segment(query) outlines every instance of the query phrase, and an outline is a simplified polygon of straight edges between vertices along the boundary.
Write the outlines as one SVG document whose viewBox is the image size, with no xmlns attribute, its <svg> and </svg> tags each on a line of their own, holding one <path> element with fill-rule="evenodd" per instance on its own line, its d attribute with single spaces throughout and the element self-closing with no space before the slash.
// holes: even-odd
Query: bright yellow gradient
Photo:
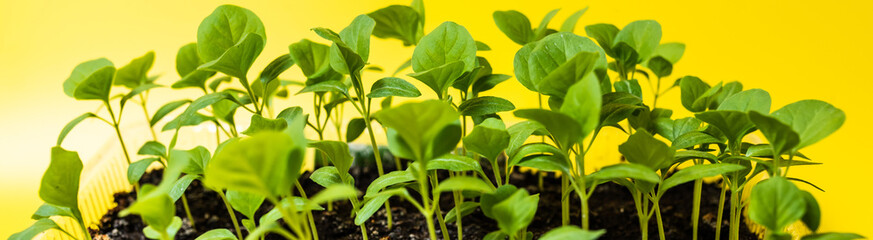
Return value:
<svg viewBox="0 0 873 240">
<path fill-rule="evenodd" d="M 583 25 L 604 22 L 622 26 L 634 20 L 655 19 L 663 26 L 663 42 L 677 41 L 687 43 L 687 51 L 674 72 L 674 76 L 695 75 L 712 84 L 722 81 L 740 80 L 747 88 L 762 88 L 772 93 L 774 109 L 802 99 L 819 99 L 827 101 L 844 110 L 849 117 L 842 129 L 823 141 L 808 148 L 804 153 L 825 164 L 817 167 L 793 168 L 792 176 L 810 180 L 825 189 L 826 193 L 816 193 L 824 212 L 822 230 L 858 232 L 869 237 L 873 236 L 873 196 L 868 186 L 873 163 L 866 155 L 873 118 L 866 100 L 870 99 L 869 69 L 873 52 L 873 18 L 871 1 L 601 1 L 515 0 L 493 1 L 446 0 L 426 2 L 427 32 L 443 21 L 454 21 L 466 27 L 476 39 L 489 44 L 494 51 L 480 53 L 490 60 L 496 73 L 512 74 L 512 59 L 519 46 L 509 40 L 496 27 L 491 17 L 492 11 L 515 9 L 527 14 L 535 24 L 551 9 L 563 8 L 550 26 L 557 27 L 570 13 L 587 6 L 591 8 L 580 20 L 577 33 L 584 36 Z M 29 215 L 41 204 L 37 192 L 40 178 L 49 161 L 49 151 L 64 124 L 81 113 L 97 109 L 98 101 L 77 102 L 64 95 L 61 85 L 76 63 L 105 56 L 120 66 L 150 50 L 156 51 L 157 57 L 152 73 L 163 74 L 158 83 L 168 85 L 177 80 L 174 65 L 176 50 L 184 44 L 196 41 L 196 27 L 220 2 L 203 0 L 93 1 L 29 0 L 25 1 L 2 0 L 0 5 L 0 122 L 0 237 L 5 237 L 30 225 Z M 233 1 L 227 2 L 251 9 L 263 20 L 267 30 L 267 45 L 251 74 L 255 74 L 272 59 L 287 52 L 288 45 L 303 38 L 322 41 L 308 29 L 321 26 L 339 30 L 358 14 L 363 14 L 391 4 L 407 4 L 407 1 L 385 1 L 321 0 L 317 1 Z M 96 121 L 87 121 L 71 134 L 63 147 L 79 152 L 86 163 L 106 142 L 115 139 L 111 129 Z M 373 40 L 370 62 L 391 71 L 410 56 L 412 48 L 403 48 L 396 40 Z M 513 79 L 489 92 L 509 98 L 518 108 L 536 107 L 536 96 Z M 173 91 L 161 89 L 154 91 L 150 107 L 153 111 L 164 101 L 197 96 L 197 91 Z M 678 90 L 664 96 L 662 103 L 675 109 L 678 116 L 690 115 L 678 103 Z M 142 126 L 142 111 L 133 105 L 125 115 L 126 126 Z M 617 140 L 594 145 L 601 156 L 615 156 Z M 281 102 L 284 106 L 303 105 L 306 110 L 311 98 L 303 97 Z M 283 78 L 300 79 L 299 69 L 293 68 Z M 385 74 L 369 73 L 366 80 L 370 82 Z"/>
</svg>

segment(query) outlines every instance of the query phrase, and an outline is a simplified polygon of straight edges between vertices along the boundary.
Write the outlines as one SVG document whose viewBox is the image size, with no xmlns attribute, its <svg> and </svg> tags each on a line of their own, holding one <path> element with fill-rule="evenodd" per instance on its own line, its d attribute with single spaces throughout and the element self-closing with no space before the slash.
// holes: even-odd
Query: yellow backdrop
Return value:
<svg viewBox="0 0 873 240">
<path fill-rule="evenodd" d="M 825 165 L 791 170 L 793 176 L 807 179 L 826 189 L 827 193 L 816 193 L 824 212 L 823 231 L 854 231 L 873 237 L 873 211 L 869 183 L 873 162 L 864 155 L 873 120 L 868 104 L 861 102 L 870 96 L 869 66 L 873 55 L 871 1 L 788 1 L 784 2 L 740 1 L 568 1 L 548 0 L 526 1 L 489 1 L 447 0 L 426 2 L 427 31 L 444 21 L 454 21 L 468 28 L 475 38 L 490 45 L 495 51 L 481 53 L 491 61 L 496 73 L 512 73 L 512 57 L 519 46 L 510 41 L 493 25 L 492 11 L 515 9 L 527 14 L 535 24 L 550 9 L 563 8 L 551 25 L 556 26 L 574 11 L 590 5 L 589 11 L 581 18 L 577 33 L 584 35 L 582 26 L 595 23 L 612 23 L 620 27 L 633 20 L 654 19 L 663 25 L 663 42 L 677 41 L 687 43 L 687 52 L 676 68 L 674 76 L 695 75 L 712 84 L 722 81 L 740 80 L 748 88 L 762 88 L 772 93 L 774 109 L 798 100 L 811 98 L 825 100 L 846 111 L 848 119 L 842 129 L 824 141 L 812 146 L 805 153 Z M 153 0 L 149 1 L 53 1 L 49 0 L 9 1 L 0 1 L 0 167 L 0 235 L 4 238 L 30 225 L 29 215 L 40 205 L 37 192 L 40 177 L 48 163 L 50 147 L 54 145 L 57 134 L 66 122 L 84 112 L 96 110 L 98 102 L 76 102 L 64 95 L 61 85 L 75 65 L 86 60 L 105 56 L 120 66 L 150 50 L 156 51 L 157 57 L 152 73 L 164 74 L 158 83 L 168 85 L 178 79 L 174 70 L 175 52 L 185 43 L 196 41 L 196 26 L 220 3 L 216 1 Z M 320 39 L 308 29 L 321 26 L 339 30 L 358 14 L 367 13 L 390 4 L 408 4 L 404 1 L 321 0 L 317 1 L 235 1 L 228 2 L 251 9 L 260 16 L 267 29 L 267 46 L 253 69 L 260 69 L 270 60 L 287 52 L 288 45 L 303 38 Z M 109 128 L 96 122 L 86 122 L 73 133 L 63 147 L 80 152 L 85 161 L 114 136 Z M 411 48 L 404 48 L 395 40 L 373 40 L 371 62 L 390 70 L 395 68 L 411 54 Z M 536 106 L 536 97 L 513 79 L 496 88 L 521 108 Z M 153 111 L 161 102 L 181 98 L 178 92 L 163 89 L 154 91 L 151 107 Z M 677 108 L 676 115 L 688 115 L 678 103 L 678 90 L 664 96 L 665 105 Z M 142 119 L 138 109 L 131 107 L 125 119 L 127 126 L 139 126 Z M 614 157 L 617 145 L 599 144 L 601 154 Z M 308 98 L 294 98 L 281 104 L 307 105 Z M 282 77 L 299 78 L 299 70 L 293 68 Z M 197 91 L 181 91 L 188 97 L 196 97 Z"/>
</svg>

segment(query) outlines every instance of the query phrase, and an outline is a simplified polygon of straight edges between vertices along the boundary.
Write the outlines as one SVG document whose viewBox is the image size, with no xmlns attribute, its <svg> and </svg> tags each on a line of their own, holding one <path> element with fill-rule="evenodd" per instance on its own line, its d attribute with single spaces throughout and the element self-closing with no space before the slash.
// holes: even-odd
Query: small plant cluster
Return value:
<svg viewBox="0 0 873 240">
<path fill-rule="evenodd" d="M 519 11 L 497 11 L 492 14 L 498 28 L 521 47 L 514 56 L 514 77 L 526 88 L 540 95 L 540 108 L 518 110 L 505 98 L 481 95 L 512 77 L 494 73 L 487 59 L 476 54 L 491 49 L 484 43 L 476 41 L 463 26 L 447 21 L 425 34 L 423 2 L 416 0 L 410 5 L 393 5 L 358 17 L 338 32 L 325 28 L 312 28 L 323 41 L 302 39 L 266 66 L 254 80 L 249 78 L 252 65 L 267 43 L 264 25 L 251 10 L 223 4 L 201 22 L 197 32 L 197 42 L 182 46 L 176 56 L 176 69 L 181 79 L 169 86 L 174 89 L 195 88 L 203 91 L 202 97 L 168 102 L 153 113 L 146 108 L 149 92 L 162 87 L 149 72 L 155 59 L 152 51 L 119 68 L 103 57 L 77 65 L 63 85 L 66 94 L 78 100 L 98 100 L 109 114 L 85 113 L 65 126 L 51 152 L 51 162 L 43 177 L 39 193 L 44 203 L 33 216 L 37 223 L 9 239 L 31 239 L 50 228 L 64 232 L 50 217 L 61 216 L 78 222 L 84 235 L 90 236 L 78 205 L 78 190 L 82 164 L 77 153 L 60 147 L 66 135 L 80 122 L 91 117 L 112 125 L 129 166 L 126 176 L 137 192 L 137 201 L 120 214 L 138 214 L 148 226 L 142 232 L 150 239 L 171 240 L 183 223 L 182 218 L 192 219 L 184 191 L 196 179 L 221 196 L 235 228 L 204 232 L 198 239 L 260 239 L 270 233 L 290 239 L 319 239 L 319 231 L 313 223 L 312 211 L 323 211 L 336 201 L 350 201 L 363 240 L 369 238 L 365 224 L 377 211 L 397 201 L 408 201 L 425 217 L 430 239 L 449 239 L 446 222 L 455 222 L 458 240 L 463 238 L 463 218 L 478 208 L 500 226 L 483 239 L 530 239 L 534 236 L 527 229 L 537 211 L 539 196 L 513 185 L 509 175 L 522 167 L 560 174 L 562 193 L 562 226 L 548 232 L 539 239 L 597 239 L 605 230 L 589 229 L 589 199 L 601 183 L 614 182 L 627 188 L 635 203 L 643 240 L 647 239 L 649 222 L 656 221 L 660 240 L 666 239 L 659 202 L 670 188 L 694 181 L 694 201 L 687 203 L 692 210 L 693 236 L 697 237 L 702 178 L 722 177 L 721 206 L 730 201 L 727 217 L 718 210 L 717 222 L 730 221 L 729 230 L 717 225 L 715 240 L 726 230 L 731 239 L 737 239 L 743 212 L 766 229 L 765 239 L 792 239 L 783 229 L 799 220 L 814 233 L 801 239 L 856 239 L 856 233 L 818 233 L 821 212 L 813 195 L 795 185 L 812 183 L 787 175 L 793 166 L 817 165 L 799 152 L 837 130 L 845 120 L 844 112 L 821 100 L 802 100 L 771 112 L 770 95 L 762 89 L 744 89 L 738 81 L 711 85 L 694 76 L 683 76 L 663 89 L 662 79 L 669 77 L 686 49 L 683 43 L 661 43 L 661 26 L 653 20 L 635 21 L 620 29 L 608 23 L 585 26 L 586 37 L 573 33 L 577 22 L 587 9 L 573 13 L 557 30 L 548 26 L 558 10 L 550 11 L 535 29 Z M 379 177 L 365 189 L 357 190 L 350 169 L 354 160 L 347 144 L 366 132 L 373 148 L 378 149 L 374 121 L 384 128 L 397 171 L 384 172 L 379 151 L 374 151 Z M 403 46 L 414 46 L 413 55 L 388 78 L 371 79 L 365 73 L 383 69 L 369 62 L 371 36 L 402 41 Z M 626 161 L 588 173 L 585 158 L 603 128 L 614 127 L 627 134 L 627 140 L 617 148 Z M 141 106 L 153 138 L 134 152 L 142 159 L 134 160 L 119 128 L 122 112 L 131 101 Z M 216 127 L 217 148 L 176 149 L 180 128 L 210 123 Z M 309 177 L 325 189 L 308 197 L 299 181 L 307 149 L 313 148 L 323 162 Z M 274 99 L 287 97 L 294 87 L 301 87 L 297 94 L 311 94 L 314 101 L 310 113 L 298 106 L 284 108 L 275 115 Z M 683 107 L 695 114 L 691 117 L 672 119 L 672 110 L 657 107 L 659 97 L 678 87 Z M 435 92 L 437 99 L 392 105 L 393 98 L 417 98 L 422 93 L 398 74 L 411 67 L 411 76 Z M 139 180 L 150 166 L 159 164 L 165 169 L 159 185 L 138 185 Z M 570 198 L 581 199 L 581 225 L 570 225 Z M 177 109 L 184 109 L 158 130 L 173 132 L 170 142 L 159 140 L 155 127 Z M 296 65 L 307 79 L 299 82 L 279 79 L 279 75 Z M 770 144 L 744 143 L 745 136 L 759 131 Z M 252 120 L 241 133 L 234 119 L 241 112 Z M 440 209 L 440 194 L 452 194 L 453 209 Z M 643 102 L 642 79 L 651 87 L 652 105 Z M 346 122 L 342 108 L 351 105 L 360 115 Z M 266 201 L 276 207 L 258 219 L 255 212 Z M 509 113 L 524 120 L 507 127 L 501 116 Z M 174 216 L 176 201 L 182 201 L 188 216 Z M 330 124 L 339 133 L 335 140 L 323 135 Z M 307 126 L 317 132 L 317 141 L 303 136 Z M 392 225 L 391 211 L 387 211 L 388 226 Z M 751 198 L 740 198 L 750 188 Z M 236 220 L 234 210 L 246 217 Z M 757 176 L 766 178 L 751 186 Z M 450 177 L 437 178 L 442 171 Z"/>
</svg>

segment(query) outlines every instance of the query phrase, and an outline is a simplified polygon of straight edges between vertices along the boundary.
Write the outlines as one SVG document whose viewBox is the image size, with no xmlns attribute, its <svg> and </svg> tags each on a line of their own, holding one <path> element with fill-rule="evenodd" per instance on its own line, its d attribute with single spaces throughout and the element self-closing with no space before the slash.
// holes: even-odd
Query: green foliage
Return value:
<svg viewBox="0 0 873 240">
<path fill-rule="evenodd" d="M 780 232 L 785 227 L 803 217 L 806 207 L 802 191 L 786 179 L 778 176 L 759 182 L 752 190 L 749 206 L 749 217 L 757 223 L 762 225 L 771 231 Z"/>
<path fill-rule="evenodd" d="M 656 139 L 650 134 L 644 130 L 639 130 L 629 137 L 627 141 L 619 146 L 619 151 L 626 158 L 628 162 L 643 165 L 653 170 L 663 169 L 670 166 L 673 162 L 673 157 L 676 152 L 665 143 Z"/>
<path fill-rule="evenodd" d="M 496 204 L 492 207 L 491 211 L 501 231 L 508 235 L 517 235 L 519 231 L 527 227 L 533 219 L 534 215 L 536 212 L 539 199 L 539 195 L 529 195 L 525 189 L 519 189 L 505 199 Z"/>
<path fill-rule="evenodd" d="M 841 110 L 825 102 L 817 100 L 803 100 L 788 105 L 771 113 L 775 118 L 788 125 L 800 136 L 800 143 L 791 150 L 796 151 L 817 142 L 831 134 L 841 127 L 845 120 L 845 113 Z"/>
<path fill-rule="evenodd" d="M 419 97 L 421 94 L 417 88 L 413 85 L 406 81 L 400 78 L 392 77 L 387 77 L 378 80 L 374 82 L 371 88 L 370 93 L 367 94 L 367 97 L 372 98 L 376 98 L 392 96 L 407 97 L 413 98 L 415 97 Z"/>
<path fill-rule="evenodd" d="M 254 61 L 263 49 L 266 43 L 266 36 L 263 24 L 259 18 L 250 10 L 231 5 L 221 5 L 200 23 L 197 34 L 197 46 L 198 54 L 202 63 L 197 69 L 217 71 L 238 78 L 246 78 L 246 74 Z"/>
<path fill-rule="evenodd" d="M 114 75 L 116 70 L 112 62 L 104 58 L 84 62 L 76 66 L 68 78 L 64 81 L 63 85 L 65 94 L 78 100 L 100 100 L 108 102 Z"/>
<path fill-rule="evenodd" d="M 219 152 L 215 156 L 207 167 L 205 173 L 205 185 L 220 189 L 230 189 L 273 197 L 282 196 L 289 194 L 293 185 L 300 173 L 305 153 L 306 142 L 300 131 L 299 135 L 291 136 L 278 132 L 265 131 L 244 139 L 229 143 Z"/>
<path fill-rule="evenodd" d="M 545 240 L 558 240 L 567 239 L 590 240 L 596 240 L 607 231 L 604 230 L 588 231 L 575 226 L 563 226 L 551 230 L 543 235 L 540 239 Z"/>
<path fill-rule="evenodd" d="M 469 150 L 480 154 L 491 161 L 496 162 L 498 157 L 508 146 L 510 140 L 510 136 L 501 120 L 493 118 L 489 118 L 480 124 L 474 127 L 472 132 L 463 139 L 464 146 Z"/>
<path fill-rule="evenodd" d="M 433 158 L 447 153 L 446 149 L 440 149 L 435 147 L 435 143 L 440 143 L 436 139 L 445 132 L 460 131 L 450 126 L 457 121 L 460 116 L 451 106 L 444 102 L 435 100 L 429 100 L 424 102 L 412 103 L 407 103 L 399 106 L 384 110 L 375 113 L 374 116 L 382 125 L 395 130 L 404 143 L 409 149 L 415 158 L 414 160 L 426 161 Z M 455 149 L 452 146 L 449 151 Z M 457 139 L 453 141 L 457 144 Z"/>
</svg>

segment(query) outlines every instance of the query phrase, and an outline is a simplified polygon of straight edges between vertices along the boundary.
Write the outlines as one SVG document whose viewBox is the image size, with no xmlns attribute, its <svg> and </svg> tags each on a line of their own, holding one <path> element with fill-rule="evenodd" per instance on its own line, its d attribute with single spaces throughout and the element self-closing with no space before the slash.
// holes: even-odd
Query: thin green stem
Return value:
<svg viewBox="0 0 873 240">
<path fill-rule="evenodd" d="M 692 214 L 691 216 L 692 226 L 693 240 L 698 240 L 698 230 L 699 220 L 700 208 L 702 189 L 702 183 L 703 183 L 701 179 L 697 179 L 694 183 L 693 202 Z"/>
<path fill-rule="evenodd" d="M 564 193 L 569 190 L 569 177 L 565 174 L 566 175 L 562 175 L 561 182 L 562 192 L 561 205 L 562 226 L 566 226 L 569 225 L 570 221 L 569 212 L 569 195 Z"/>
<path fill-rule="evenodd" d="M 252 102 L 252 104 L 255 109 L 255 111 L 257 115 L 261 115 L 263 110 L 259 108 L 258 105 L 257 99 L 253 93 L 250 86 L 246 76 L 243 76 L 239 78 L 239 79 L 242 84 L 246 90 Z"/>
<path fill-rule="evenodd" d="M 238 239 L 244 239 L 241 232 L 238 221 L 235 215 L 234 211 L 232 207 L 228 201 L 223 191 L 219 190 L 217 192 L 221 198 L 224 203 L 227 210 L 231 218 Z"/>
<path fill-rule="evenodd" d="M 195 228 L 195 219 L 194 219 L 192 214 L 188 203 L 187 198 L 183 192 L 181 198 L 186 215 L 192 228 Z"/>
<path fill-rule="evenodd" d="M 310 230 L 309 230 L 314 240 L 318 240 L 319 239 L 318 235 L 317 228 L 314 222 L 314 218 L 311 212 L 311 210 L 307 209 L 305 211 L 307 219 L 309 223 Z M 307 201 L 309 200 L 302 186 L 299 182 L 295 182 L 295 185 L 301 197 L 302 198 Z"/>
<path fill-rule="evenodd" d="M 659 206 L 659 199 L 655 198 L 653 202 L 654 209 L 656 216 L 656 222 L 657 220 L 659 234 L 660 240 L 666 240 L 661 212 Z"/>
<path fill-rule="evenodd" d="M 441 209 L 439 202 L 440 198 L 440 192 L 436 191 L 432 191 L 433 195 L 433 200 L 434 204 L 432 206 L 434 210 L 433 210 L 436 214 L 443 238 L 444 239 L 450 239 L 448 233 L 448 229 L 442 214 Z M 433 189 L 437 189 L 439 185 L 438 179 L 435 171 L 430 172 L 431 185 Z"/>
<path fill-rule="evenodd" d="M 719 199 L 719 203 L 716 222 L 715 235 L 715 240 L 719 240 L 721 236 L 721 232 L 725 199 L 727 188 L 727 178 L 723 179 L 723 183 Z"/>
<path fill-rule="evenodd" d="M 499 164 L 495 159 L 494 161 L 490 161 L 490 162 L 492 166 L 492 170 L 494 175 L 495 181 L 498 187 L 499 187 L 503 185 L 499 168 Z"/>
<path fill-rule="evenodd" d="M 151 118 L 148 112 L 147 108 L 146 99 L 143 95 L 143 93 L 139 94 L 141 106 L 142 109 L 147 122 L 151 123 Z M 158 141 L 157 135 L 155 131 L 153 126 L 150 124 L 149 126 L 150 132 L 152 136 L 154 141 Z"/>
</svg>

